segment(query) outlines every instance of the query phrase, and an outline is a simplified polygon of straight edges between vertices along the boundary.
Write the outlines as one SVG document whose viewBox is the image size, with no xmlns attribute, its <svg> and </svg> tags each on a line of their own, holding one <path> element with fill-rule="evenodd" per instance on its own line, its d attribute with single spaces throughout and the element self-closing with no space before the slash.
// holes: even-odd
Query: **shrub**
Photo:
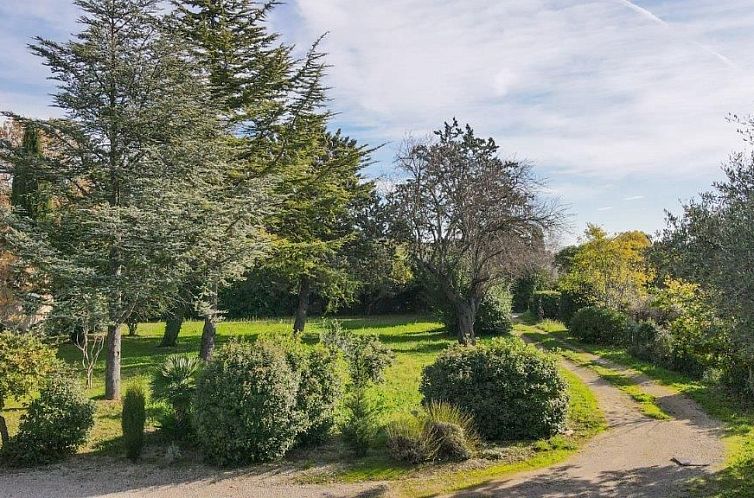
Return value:
<svg viewBox="0 0 754 498">
<path fill-rule="evenodd" d="M 344 440 L 356 454 L 362 455 L 366 453 L 374 441 L 379 428 L 379 416 L 383 409 L 382 404 L 371 395 L 369 388 L 383 381 L 386 368 L 394 361 L 395 354 L 374 336 L 368 335 L 357 335 L 349 331 L 344 331 L 338 321 L 332 321 L 322 336 L 321 341 L 333 351 L 341 351 L 347 363 L 349 376 L 348 390 L 345 403 L 346 415 L 341 430 Z"/>
<path fill-rule="evenodd" d="M 627 316 L 617 311 L 606 308 L 591 306 L 579 310 L 573 317 L 570 324 L 570 330 L 573 335 L 584 342 L 596 344 L 619 344 L 624 342 L 630 322 Z"/>
<path fill-rule="evenodd" d="M 454 405 L 442 402 L 430 402 L 426 408 L 427 414 L 424 426 L 427 438 L 431 441 L 431 445 L 434 449 L 434 458 L 440 460 L 460 461 L 470 459 L 479 446 L 479 441 L 474 424 L 473 417 L 465 413 Z"/>
<path fill-rule="evenodd" d="M 503 335 L 509 333 L 512 328 L 511 311 L 511 296 L 509 291 L 503 287 L 491 289 L 480 302 L 475 319 L 474 332 L 479 335 Z M 455 334 L 458 329 L 458 320 L 455 306 L 445 298 L 441 296 L 435 298 L 433 310 L 448 332 Z"/>
<path fill-rule="evenodd" d="M 636 357 L 659 365 L 668 367 L 671 366 L 672 356 L 673 352 L 672 347 L 672 337 L 669 332 L 655 323 L 654 321 L 647 320 L 630 325 L 627 340 L 629 353 Z"/>
<path fill-rule="evenodd" d="M 194 410 L 194 426 L 199 444 L 206 458 L 210 461 L 220 465 L 231 465 L 274 460 L 282 457 L 293 444 L 296 437 L 305 426 L 305 419 L 297 409 L 297 399 L 300 376 L 292 370 L 282 349 L 265 343 L 251 344 L 233 341 L 223 346 L 201 372 L 198 379 Z"/>
<path fill-rule="evenodd" d="M 8 332 L 0 332 L 0 433 L 3 439 L 2 444 L 6 443 L 6 423 L 2 413 L 6 402 L 13 398 L 18 399 L 31 393 L 45 377 L 49 373 L 57 367 L 57 362 L 54 349 L 46 345 L 36 336 L 29 334 L 16 334 Z"/>
<path fill-rule="evenodd" d="M 519 340 L 493 339 L 490 343 L 472 347 L 453 346 L 441 354 L 434 364 L 425 367 L 420 388 L 426 405 L 437 400 L 452 403 L 465 412 L 473 416 L 481 436 L 491 440 L 548 437 L 560 431 L 564 426 L 568 402 L 565 382 L 558 373 L 556 360 Z"/>
<path fill-rule="evenodd" d="M 152 394 L 155 400 L 167 402 L 171 407 L 173 419 L 168 424 L 180 433 L 190 428 L 191 403 L 196 389 L 196 377 L 200 369 L 201 364 L 198 358 L 185 356 L 168 356 L 160 368 L 154 375 L 152 381 Z"/>
<path fill-rule="evenodd" d="M 433 445 L 431 439 L 427 437 L 424 421 L 421 418 L 414 416 L 400 418 L 399 420 L 389 423 L 386 430 L 387 441 L 386 445 L 389 453 L 392 458 L 398 461 L 411 464 L 416 464 L 431 460 L 433 459 L 437 449 Z"/>
<path fill-rule="evenodd" d="M 3 449 L 3 456 L 10 464 L 24 466 L 55 462 L 75 453 L 80 446 L 86 442 L 89 433 L 94 423 L 94 403 L 84 396 L 81 388 L 76 381 L 65 374 L 56 373 L 43 386 L 38 397 L 31 402 L 26 413 L 22 416 L 19 431 Z"/>
<path fill-rule="evenodd" d="M 296 408 L 303 418 L 302 432 L 298 436 L 298 442 L 304 444 L 315 444 L 326 440 L 330 434 L 335 423 L 335 415 L 338 404 L 343 394 L 343 382 L 338 370 L 337 357 L 332 350 L 320 346 L 313 348 L 305 348 L 299 342 L 287 347 L 289 362 L 293 370 L 299 374 L 300 382 L 296 400 Z"/>
<path fill-rule="evenodd" d="M 561 293 L 553 290 L 546 290 L 542 291 L 537 291 L 532 294 L 529 310 L 537 316 L 540 320 L 547 319 L 558 319 L 560 316 L 560 305 Z"/>
<path fill-rule="evenodd" d="M 133 385 L 128 388 L 123 399 L 122 414 L 122 418 L 121 422 L 123 435 L 123 439 L 127 458 L 134 462 L 138 460 L 142 452 L 144 445 L 144 434 L 146 419 L 146 397 L 144 388 L 140 385 Z"/>
<path fill-rule="evenodd" d="M 576 312 L 585 307 L 591 305 L 588 299 L 585 295 L 578 292 L 567 290 L 561 290 L 559 314 L 559 318 L 566 326 L 570 325 L 570 322 Z"/>
</svg>

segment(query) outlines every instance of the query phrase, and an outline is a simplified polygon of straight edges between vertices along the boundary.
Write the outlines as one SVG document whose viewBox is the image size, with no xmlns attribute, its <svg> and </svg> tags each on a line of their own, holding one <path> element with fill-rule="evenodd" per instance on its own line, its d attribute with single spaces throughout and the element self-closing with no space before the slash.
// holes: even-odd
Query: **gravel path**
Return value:
<svg viewBox="0 0 754 498">
<path fill-rule="evenodd" d="M 564 361 L 564 365 L 587 383 L 596 396 L 609 424 L 609 429 L 596 437 L 576 455 L 563 464 L 548 468 L 515 475 L 508 479 L 490 482 L 475 489 L 459 493 L 453 496 L 495 496 L 515 498 L 569 498 L 604 497 L 667 498 L 689 496 L 687 481 L 718 469 L 724 460 L 724 448 L 721 441 L 722 429 L 718 422 L 708 416 L 690 399 L 654 382 L 647 377 L 591 355 L 593 359 L 635 380 L 645 392 L 656 397 L 658 403 L 673 419 L 669 421 L 659 421 L 645 417 L 629 397 L 602 379 L 591 370 Z M 705 466 L 681 466 L 673 462 L 673 458 L 690 463 Z"/>
</svg>

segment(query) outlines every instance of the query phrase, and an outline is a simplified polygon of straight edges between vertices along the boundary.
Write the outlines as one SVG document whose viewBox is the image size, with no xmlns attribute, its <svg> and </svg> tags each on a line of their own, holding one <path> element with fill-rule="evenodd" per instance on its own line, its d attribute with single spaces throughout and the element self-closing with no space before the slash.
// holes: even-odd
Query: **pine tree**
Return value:
<svg viewBox="0 0 754 498">
<path fill-rule="evenodd" d="M 313 160 L 327 115 L 323 107 L 325 96 L 321 81 L 325 66 L 315 43 L 302 60 L 294 59 L 292 47 L 280 43 L 278 35 L 267 28 L 267 16 L 278 2 L 259 3 L 251 0 L 175 0 L 177 28 L 191 48 L 193 57 L 202 68 L 216 104 L 222 111 L 223 118 L 234 130 L 234 164 L 238 167 L 231 181 L 232 192 L 214 192 L 216 196 L 230 195 L 223 205 L 238 205 L 238 211 L 224 210 L 213 215 L 212 231 L 205 233 L 202 252 L 196 254 L 194 275 L 186 283 L 205 322 L 200 357 L 208 359 L 212 352 L 218 319 L 217 294 L 222 287 L 239 278 L 270 249 L 270 240 L 256 223 L 260 219 L 249 215 L 249 206 L 261 206 L 257 214 L 269 219 L 281 208 L 280 198 L 286 194 L 279 184 L 286 174 Z M 264 201 L 259 200 L 260 190 L 256 182 L 266 185 Z M 165 331 L 177 335 L 174 322 Z"/>
<path fill-rule="evenodd" d="M 49 153 L 35 159 L 33 167 L 44 175 L 56 204 L 55 216 L 32 223 L 14 215 L 6 216 L 5 240 L 26 267 L 34 269 L 39 294 L 52 290 L 52 315 L 78 309 L 75 302 L 85 296 L 93 302 L 103 301 L 107 310 L 106 399 L 120 398 L 120 327 L 137 311 L 141 314 L 162 309 L 171 302 L 191 269 L 203 227 L 207 227 L 216 206 L 204 207 L 195 203 L 207 193 L 227 188 L 224 184 L 231 166 L 227 127 L 217 119 L 219 113 L 191 58 L 164 21 L 160 0 L 76 0 L 83 11 L 81 32 L 65 44 L 38 38 L 31 49 L 49 67 L 58 86 L 53 102 L 66 113 L 64 119 L 32 123 L 48 140 Z M 0 159 L 15 165 L 29 160 L 24 150 L 3 144 Z"/>
</svg>

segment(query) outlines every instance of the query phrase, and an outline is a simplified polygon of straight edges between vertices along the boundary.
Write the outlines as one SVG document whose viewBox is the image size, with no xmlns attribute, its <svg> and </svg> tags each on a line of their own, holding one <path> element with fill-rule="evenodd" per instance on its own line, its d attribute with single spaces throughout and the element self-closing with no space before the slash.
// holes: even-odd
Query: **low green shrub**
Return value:
<svg viewBox="0 0 754 498">
<path fill-rule="evenodd" d="M 134 462 L 138 460 L 143 450 L 145 438 L 146 408 L 146 396 L 144 387 L 138 384 L 129 387 L 124 395 L 122 405 L 122 417 L 121 422 L 123 435 L 123 439 L 127 458 Z"/>
<path fill-rule="evenodd" d="M 426 436 L 431 442 L 431 446 L 434 450 L 434 459 L 445 461 L 462 461 L 471 458 L 480 445 L 473 418 L 454 405 L 442 402 L 430 402 L 426 408 L 427 413 L 424 425 Z"/>
<path fill-rule="evenodd" d="M 191 410 L 191 404 L 196 388 L 196 378 L 200 369 L 201 363 L 197 357 L 181 356 L 169 356 L 165 360 L 158 371 L 154 374 L 151 385 L 153 398 L 158 401 L 163 401 L 170 404 L 172 420 L 164 421 L 163 426 L 172 428 L 177 435 L 190 430 Z"/>
<path fill-rule="evenodd" d="M 44 383 L 39 396 L 31 402 L 26 413 L 22 416 L 18 433 L 2 449 L 3 460 L 12 465 L 29 466 L 59 461 L 76 452 L 78 448 L 86 442 L 89 433 L 94 424 L 94 403 L 84 396 L 81 386 L 71 377 L 62 373 L 56 373 Z"/>
<path fill-rule="evenodd" d="M 587 343 L 598 344 L 621 344 L 625 342 L 631 324 L 629 318 L 625 315 L 617 311 L 606 308 L 592 306 L 580 309 L 573 317 L 569 327 L 572 335 Z"/>
<path fill-rule="evenodd" d="M 490 290 L 480 302 L 475 319 L 474 329 L 476 335 L 506 335 L 512 330 L 511 307 L 511 293 L 504 287 L 497 287 Z M 458 321 L 456 307 L 443 296 L 434 296 L 435 303 L 432 307 L 434 313 L 443 324 L 448 332 L 455 335 L 458 329 Z"/>
<path fill-rule="evenodd" d="M 575 314 L 575 313 L 581 309 L 590 305 L 588 298 L 584 295 L 575 291 L 565 290 L 561 290 L 559 313 L 559 320 L 562 321 L 567 327 Z"/>
<path fill-rule="evenodd" d="M 306 445 L 321 443 L 329 437 L 335 424 L 336 411 L 340 400 L 343 395 L 343 379 L 338 368 L 338 358 L 334 351 L 320 345 L 313 348 L 303 346 L 299 341 L 285 345 L 285 349 L 291 367 L 300 377 L 299 388 L 297 393 L 296 408 L 303 418 L 301 431 L 297 438 L 298 443 Z"/>
<path fill-rule="evenodd" d="M 536 291 L 532 293 L 529 310 L 539 318 L 539 320 L 550 319 L 558 319 L 560 316 L 560 306 L 561 294 L 559 291 L 551 290 L 544 290 L 542 291 Z"/>
<path fill-rule="evenodd" d="M 380 419 L 384 409 L 381 399 L 372 391 L 365 388 L 357 388 L 348 392 L 344 403 L 345 417 L 341 427 L 341 434 L 346 445 L 358 456 L 366 455 L 369 449 L 374 446 L 381 428 Z"/>
<path fill-rule="evenodd" d="M 671 367 L 673 354 L 672 337 L 670 333 L 653 321 L 646 320 L 630 325 L 627 337 L 627 344 L 629 353 L 638 358 L 665 367 Z"/>
<path fill-rule="evenodd" d="M 282 457 L 292 446 L 296 438 L 305 427 L 305 416 L 297 409 L 300 375 L 292 369 L 282 349 L 262 342 L 252 344 L 233 341 L 220 348 L 198 377 L 194 409 L 194 425 L 198 443 L 207 460 L 222 466 L 274 460 Z"/>
<path fill-rule="evenodd" d="M 441 353 L 435 363 L 424 368 L 420 389 L 424 397 L 424 404 L 439 401 L 451 403 L 472 416 L 481 436 L 489 440 L 506 440 L 529 438 L 549 437 L 563 429 L 566 419 L 568 400 L 566 383 L 560 375 L 554 358 L 519 340 L 497 338 L 488 343 L 470 347 L 454 346 Z"/>
<path fill-rule="evenodd" d="M 474 427 L 473 418 L 454 406 L 444 402 L 432 402 L 426 408 L 426 413 L 402 418 L 389 424 L 387 428 L 387 448 L 392 458 L 405 463 L 415 464 L 427 461 L 462 461 L 471 458 L 477 450 L 480 444 Z"/>
</svg>

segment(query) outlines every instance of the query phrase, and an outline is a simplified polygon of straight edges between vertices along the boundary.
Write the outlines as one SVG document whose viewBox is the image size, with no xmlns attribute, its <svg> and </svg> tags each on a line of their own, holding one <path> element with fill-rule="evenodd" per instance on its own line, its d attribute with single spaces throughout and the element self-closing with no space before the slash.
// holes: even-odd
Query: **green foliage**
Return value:
<svg viewBox="0 0 754 498">
<path fill-rule="evenodd" d="M 649 238 L 642 232 L 625 232 L 611 237 L 599 226 L 589 225 L 586 231 L 586 242 L 580 245 L 567 266 L 569 270 L 562 278 L 560 284 L 561 289 L 584 296 L 592 303 L 602 306 L 617 309 L 628 309 L 634 306 L 647 295 L 647 284 L 653 280 L 653 272 L 648 269 L 646 254 L 651 245 Z"/>
<path fill-rule="evenodd" d="M 137 461 L 140 457 L 145 443 L 146 403 L 146 395 L 144 387 L 140 384 L 136 384 L 131 386 L 127 389 L 122 402 L 122 414 L 121 421 L 124 444 L 127 458 L 133 462 Z"/>
<path fill-rule="evenodd" d="M 373 394 L 373 390 L 369 388 L 384 381 L 384 372 L 394 361 L 396 355 L 375 336 L 365 335 L 357 335 L 350 331 L 344 330 L 339 321 L 330 321 L 322 335 L 322 342 L 332 350 L 341 351 L 348 365 L 349 379 L 347 396 L 345 402 L 346 415 L 341 430 L 344 439 L 357 455 L 363 455 L 373 443 L 379 428 L 379 416 L 383 410 L 381 399 Z"/>
<path fill-rule="evenodd" d="M 543 290 L 532 293 L 529 310 L 537 316 L 539 320 L 550 319 L 558 319 L 560 316 L 561 300 L 561 294 L 559 291 L 549 290 Z"/>
<path fill-rule="evenodd" d="M 374 335 L 358 334 L 343 329 L 339 321 L 330 321 L 321 337 L 322 343 L 334 350 L 340 350 L 343 354 L 348 366 L 350 383 L 355 389 L 363 389 L 374 383 L 383 382 L 385 369 L 393 363 L 395 354 Z"/>
<path fill-rule="evenodd" d="M 434 459 L 444 461 L 460 461 L 470 459 L 481 444 L 477 435 L 473 417 L 464 412 L 454 405 L 444 402 L 430 402 L 426 407 L 425 432 L 435 448 Z"/>
<path fill-rule="evenodd" d="M 673 350 L 672 337 L 668 331 L 657 324 L 654 321 L 648 320 L 630 324 L 627 339 L 629 352 L 634 356 L 643 360 L 652 362 L 658 365 L 670 367 L 673 355 Z"/>
<path fill-rule="evenodd" d="M 412 464 L 417 464 L 431 460 L 436 452 L 436 448 L 432 444 L 432 440 L 426 436 L 424 420 L 420 417 L 412 415 L 403 417 L 390 423 L 386 428 L 386 446 L 391 458 L 397 461 Z"/>
<path fill-rule="evenodd" d="M 553 358 L 518 340 L 493 339 L 491 343 L 470 347 L 452 347 L 441 354 L 434 364 L 427 366 L 424 370 L 420 389 L 426 403 L 442 401 L 454 404 L 459 408 L 472 415 L 481 436 L 491 440 L 546 437 L 557 434 L 564 426 L 568 400 L 565 383 L 558 373 L 556 362 Z"/>
<path fill-rule="evenodd" d="M 593 344 L 620 344 L 624 342 L 630 323 L 629 318 L 624 314 L 618 311 L 606 308 L 594 306 L 590 306 L 581 309 L 575 313 L 570 323 L 570 330 L 573 336 L 585 342 Z"/>
<path fill-rule="evenodd" d="M 4 408 L 5 403 L 12 398 L 19 398 L 27 395 L 39 385 L 40 381 L 46 377 L 57 365 L 54 349 L 44 344 L 37 336 L 30 334 L 16 334 L 9 332 L 0 332 L 0 411 Z"/>
<path fill-rule="evenodd" d="M 201 372 L 198 379 L 194 415 L 194 425 L 200 447 L 208 460 L 219 465 L 238 465 L 243 463 L 268 461 L 280 458 L 292 447 L 296 438 L 305 426 L 304 416 L 297 409 L 300 377 L 291 367 L 282 349 L 266 343 L 252 344 L 233 341 L 223 346 Z"/>
<path fill-rule="evenodd" d="M 201 363 L 199 359 L 193 356 L 168 356 L 153 377 L 151 385 L 153 398 L 159 401 L 164 401 L 170 405 L 174 419 L 174 429 L 181 431 L 190 429 L 191 403 L 196 391 L 196 378 L 200 370 Z"/>
<path fill-rule="evenodd" d="M 512 296 L 505 286 L 495 286 L 486 293 L 479 305 L 476 316 L 474 326 L 475 333 L 481 336 L 488 335 L 504 335 L 509 333 L 512 328 L 511 311 Z M 430 292 L 430 298 L 433 311 L 444 324 L 448 333 L 457 334 L 459 326 L 457 308 L 440 292 Z"/>
<path fill-rule="evenodd" d="M 540 290 L 548 288 L 554 284 L 550 276 L 541 270 L 530 272 L 523 276 L 516 279 L 513 284 L 511 289 L 512 299 L 512 310 L 520 313 L 529 310 L 532 296 L 534 292 Z"/>
<path fill-rule="evenodd" d="M 283 348 L 292 370 L 300 376 L 296 407 L 303 419 L 301 431 L 297 437 L 299 443 L 309 445 L 322 442 L 329 437 L 335 422 L 336 410 L 343 394 L 343 378 L 339 371 L 337 354 L 332 349 L 319 345 L 312 347 L 304 346 L 301 342 L 286 335 L 282 341 L 278 335 L 277 340 L 269 343 Z M 271 341 L 268 337 L 262 341 Z"/>
<path fill-rule="evenodd" d="M 76 380 L 64 373 L 56 373 L 45 382 L 38 397 L 33 400 L 22 417 L 18 432 L 2 450 L 3 459 L 12 465 L 28 466 L 59 461 L 75 453 L 78 448 L 87 441 L 88 435 L 94 424 L 94 403 L 84 396 L 82 389 Z"/>
<path fill-rule="evenodd" d="M 569 325 L 571 320 L 576 312 L 582 308 L 590 305 L 589 297 L 577 291 L 571 290 L 561 290 L 560 303 L 559 318 L 565 325 Z"/>
</svg>

